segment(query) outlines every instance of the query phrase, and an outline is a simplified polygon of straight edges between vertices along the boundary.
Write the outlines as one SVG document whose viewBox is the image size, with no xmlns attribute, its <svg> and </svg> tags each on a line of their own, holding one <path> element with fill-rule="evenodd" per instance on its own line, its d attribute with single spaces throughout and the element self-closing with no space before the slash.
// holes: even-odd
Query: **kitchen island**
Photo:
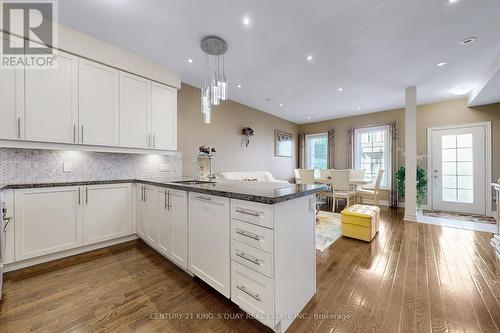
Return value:
<svg viewBox="0 0 500 333">
<path fill-rule="evenodd" d="M 225 181 L 194 183 L 179 179 L 127 179 L 98 181 L 34 184 L 8 184 L 0 187 L 4 198 L 7 217 L 11 218 L 6 230 L 7 245 L 6 270 L 21 268 L 140 237 L 151 247 L 189 273 L 198 277 L 262 323 L 277 332 L 284 332 L 316 292 L 315 234 L 315 193 L 324 189 L 324 186 L 232 181 Z"/>
</svg>

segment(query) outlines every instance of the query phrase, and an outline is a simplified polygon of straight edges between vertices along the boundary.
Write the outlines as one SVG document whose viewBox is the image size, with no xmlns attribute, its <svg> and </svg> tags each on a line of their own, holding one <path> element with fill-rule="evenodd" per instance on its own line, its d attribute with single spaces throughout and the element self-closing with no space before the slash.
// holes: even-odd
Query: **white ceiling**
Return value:
<svg viewBox="0 0 500 333">
<path fill-rule="evenodd" d="M 231 99 L 292 121 L 302 123 L 402 107 L 404 103 L 404 89 L 409 86 L 418 86 L 418 104 L 453 98 L 450 90 L 456 87 L 474 88 L 500 52 L 500 0 L 460 0 L 452 5 L 446 0 L 358 0 L 354 1 L 322 0 L 241 1 L 233 0 L 61 0 L 59 4 L 61 22 L 69 26 L 169 66 L 179 71 L 184 82 L 200 87 L 207 73 L 199 43 L 205 35 L 218 35 L 228 42 L 229 50 L 225 58 Z M 460 46 L 459 41 L 472 36 L 479 38 L 469 46 Z M 245 27 L 241 21 L 245 15 L 251 18 L 251 24 Z M 437 64 L 444 61 L 449 64 L 438 68 Z M 313 56 L 311 63 L 306 60 L 307 54 Z M 240 90 L 235 86 L 240 83 L 244 86 Z"/>
</svg>

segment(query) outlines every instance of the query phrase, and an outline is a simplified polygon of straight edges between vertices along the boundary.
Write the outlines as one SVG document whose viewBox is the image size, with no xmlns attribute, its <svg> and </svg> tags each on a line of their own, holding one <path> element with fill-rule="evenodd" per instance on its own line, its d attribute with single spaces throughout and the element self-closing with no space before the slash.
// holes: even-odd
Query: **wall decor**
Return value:
<svg viewBox="0 0 500 333">
<path fill-rule="evenodd" d="M 292 157 L 293 147 L 293 135 L 289 133 L 284 132 L 277 130 L 275 130 L 275 156 L 286 157 Z"/>
<path fill-rule="evenodd" d="M 246 147 L 248 147 L 250 140 L 250 136 L 252 136 L 254 135 L 254 131 L 253 129 L 249 127 L 246 127 L 242 129 L 241 133 L 243 137 L 243 140 L 242 140 Z"/>
</svg>

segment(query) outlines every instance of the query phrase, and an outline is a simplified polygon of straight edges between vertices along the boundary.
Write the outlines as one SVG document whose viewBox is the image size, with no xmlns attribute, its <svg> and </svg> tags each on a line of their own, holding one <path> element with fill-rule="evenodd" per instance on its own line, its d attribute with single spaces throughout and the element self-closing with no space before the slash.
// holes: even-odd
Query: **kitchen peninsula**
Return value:
<svg viewBox="0 0 500 333">
<path fill-rule="evenodd" d="M 7 248 L 4 262 L 7 271 L 25 267 L 127 241 L 139 237 L 150 246 L 190 274 L 196 276 L 238 305 L 242 309 L 276 332 L 284 332 L 316 292 L 315 232 L 315 193 L 324 189 L 324 186 L 257 182 L 228 181 L 206 182 L 186 180 L 128 179 L 122 180 L 35 184 L 7 184 L 0 187 L 5 207 Z"/>
</svg>

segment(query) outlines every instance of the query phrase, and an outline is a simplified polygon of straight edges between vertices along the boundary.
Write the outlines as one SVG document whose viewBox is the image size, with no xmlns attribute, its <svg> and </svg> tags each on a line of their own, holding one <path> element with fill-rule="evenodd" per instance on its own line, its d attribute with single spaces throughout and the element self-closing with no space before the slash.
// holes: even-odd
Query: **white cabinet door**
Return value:
<svg viewBox="0 0 500 333">
<path fill-rule="evenodd" d="M 145 241 L 154 247 L 157 245 L 158 237 L 158 222 L 161 217 L 162 208 L 163 196 L 159 189 L 152 187 L 146 186 L 144 191 L 145 209 L 144 218 L 145 216 Z"/>
<path fill-rule="evenodd" d="M 150 126 L 151 120 L 150 116 L 151 110 L 151 81 L 139 77 L 128 73 L 120 72 L 120 143 L 122 147 L 139 148 L 148 148 L 152 140 L 150 133 Z"/>
<path fill-rule="evenodd" d="M 201 279 L 225 296 L 230 298 L 230 210 L 229 199 L 220 197 L 201 194 L 191 192 L 189 195 L 189 222 L 188 226 L 189 248 L 189 270 Z"/>
<path fill-rule="evenodd" d="M 79 58 L 79 122 L 80 126 L 79 138 L 80 143 L 94 145 L 106 145 L 110 146 L 119 144 L 119 71 L 109 67 L 85 59 Z"/>
<path fill-rule="evenodd" d="M 0 116 L 0 139 L 19 139 L 23 138 L 24 133 L 22 129 L 24 121 L 24 69 L 2 69 L 0 73 L 0 103 L 1 107 Z M 8 37 L 0 33 L 0 42 L 8 41 Z M 11 36 L 13 43 L 20 45 L 21 41 Z"/>
<path fill-rule="evenodd" d="M 49 69 L 45 70 L 35 69 L 25 69 L 25 97 L 26 139 L 32 141 L 38 141 L 64 143 L 77 143 L 78 109 L 78 58 L 72 55 L 62 52 L 58 52 L 58 65 L 57 69 Z"/>
<path fill-rule="evenodd" d="M 132 219 L 131 198 L 131 184 L 110 184 L 108 185 L 103 185 L 87 186 L 83 187 L 84 217 L 84 245 L 91 244 L 121 237 L 129 235 L 133 233 Z"/>
<path fill-rule="evenodd" d="M 145 230 L 146 230 L 145 223 L 146 216 L 145 215 L 146 211 L 144 197 L 144 188 L 146 188 L 142 185 L 137 185 L 136 188 L 136 232 L 144 241 L 146 233 Z"/>
<path fill-rule="evenodd" d="M 152 136 L 152 147 L 157 149 L 170 150 L 177 150 L 177 90 L 167 86 L 155 83 L 152 83 Z"/>
<path fill-rule="evenodd" d="M 53 253 L 77 247 L 83 245 L 82 202 L 81 187 L 58 187 L 54 188 L 24 189 L 15 191 L 15 257 L 17 261 Z"/>
<path fill-rule="evenodd" d="M 164 206 L 158 224 L 159 233 L 158 236 L 158 250 L 183 269 L 187 269 L 187 224 L 188 217 L 187 192 L 169 189 L 165 189 L 162 194 L 164 194 Z"/>
</svg>

